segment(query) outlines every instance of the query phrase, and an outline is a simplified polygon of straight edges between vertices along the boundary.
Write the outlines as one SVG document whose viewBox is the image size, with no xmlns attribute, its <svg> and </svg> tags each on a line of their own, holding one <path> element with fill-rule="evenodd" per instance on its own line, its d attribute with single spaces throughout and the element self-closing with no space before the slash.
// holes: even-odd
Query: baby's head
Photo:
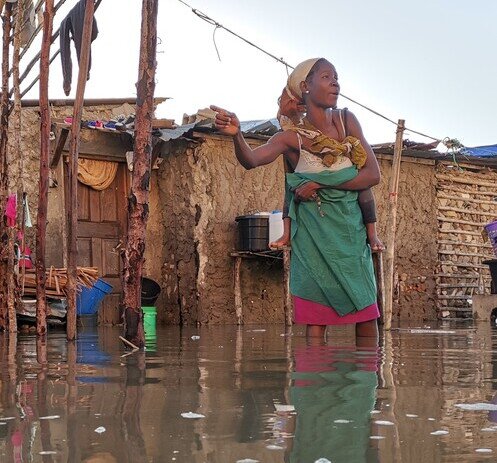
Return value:
<svg viewBox="0 0 497 463">
<path fill-rule="evenodd" d="M 283 130 L 292 125 L 294 126 L 300 124 L 305 111 L 305 107 L 302 102 L 291 94 L 286 86 L 278 100 L 278 104 L 279 108 L 277 117 Z"/>
</svg>

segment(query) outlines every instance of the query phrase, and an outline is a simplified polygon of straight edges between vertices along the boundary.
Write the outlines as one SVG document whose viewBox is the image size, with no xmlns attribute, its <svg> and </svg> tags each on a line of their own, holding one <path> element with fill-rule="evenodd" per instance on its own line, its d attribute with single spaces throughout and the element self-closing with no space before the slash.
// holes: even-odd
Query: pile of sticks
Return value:
<svg viewBox="0 0 497 463">
<path fill-rule="evenodd" d="M 66 297 L 67 272 L 67 268 L 56 268 L 52 267 L 46 271 L 46 293 L 47 297 Z M 79 290 L 83 286 L 88 288 L 92 287 L 98 278 L 98 268 L 92 267 L 77 267 L 77 285 Z M 24 295 L 36 295 L 36 282 L 35 269 L 31 270 L 26 270 L 22 283 L 24 290 Z"/>
</svg>

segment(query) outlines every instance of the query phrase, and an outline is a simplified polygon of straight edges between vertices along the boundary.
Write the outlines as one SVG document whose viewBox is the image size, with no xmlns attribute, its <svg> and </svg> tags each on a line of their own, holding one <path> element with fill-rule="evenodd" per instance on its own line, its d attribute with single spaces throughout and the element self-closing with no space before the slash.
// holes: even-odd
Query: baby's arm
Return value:
<svg viewBox="0 0 497 463">
<path fill-rule="evenodd" d="M 377 236 L 376 225 L 376 208 L 374 196 L 371 188 L 359 191 L 358 200 L 367 234 L 368 242 L 370 245 L 373 252 L 380 252 L 384 250 L 384 246 Z"/>
</svg>

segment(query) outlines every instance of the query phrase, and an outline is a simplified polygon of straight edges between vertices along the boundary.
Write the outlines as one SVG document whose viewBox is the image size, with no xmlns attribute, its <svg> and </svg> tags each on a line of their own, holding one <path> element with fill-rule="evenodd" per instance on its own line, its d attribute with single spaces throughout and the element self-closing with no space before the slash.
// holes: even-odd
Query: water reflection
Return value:
<svg viewBox="0 0 497 463">
<path fill-rule="evenodd" d="M 337 347 L 325 345 L 306 345 L 296 347 L 294 351 L 295 369 L 293 375 L 293 384 L 290 389 L 290 403 L 294 405 L 296 414 L 289 421 L 295 423 L 294 437 L 288 449 L 285 461 L 303 463 L 312 463 L 322 457 L 334 462 L 354 462 L 361 463 L 378 461 L 377 450 L 372 446 L 371 433 L 371 412 L 374 408 L 376 399 L 378 353 L 376 348 L 360 349 L 353 347 Z"/>
<path fill-rule="evenodd" d="M 308 345 L 302 331 L 287 332 L 280 326 L 158 328 L 145 353 L 126 354 L 119 340 L 120 329 L 100 328 L 82 332 L 76 343 L 67 343 L 63 334 L 52 334 L 45 340 L 30 336 L 0 337 L 0 462 L 187 462 L 232 463 L 249 458 L 263 463 L 314 462 L 319 458 L 350 463 L 476 462 L 497 460 L 497 335 L 490 325 L 437 326 L 446 331 L 422 333 L 404 328 L 384 334 L 379 347 L 351 345 L 348 333 L 335 333 L 327 344 Z M 463 410 L 457 404 L 486 404 L 483 410 Z M 183 418 L 188 411 L 204 418 Z"/>
</svg>

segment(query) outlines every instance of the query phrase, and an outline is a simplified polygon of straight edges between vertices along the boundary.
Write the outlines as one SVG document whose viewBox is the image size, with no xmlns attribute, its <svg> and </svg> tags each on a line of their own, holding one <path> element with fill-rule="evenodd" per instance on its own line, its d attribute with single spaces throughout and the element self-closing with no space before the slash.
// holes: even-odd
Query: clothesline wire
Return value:
<svg viewBox="0 0 497 463">
<path fill-rule="evenodd" d="M 215 31 L 220 28 L 224 30 L 265 54 L 280 63 L 284 65 L 288 72 L 288 68 L 294 69 L 294 67 L 283 59 L 278 57 L 244 37 L 219 23 L 219 22 L 209 16 L 205 13 L 193 7 L 183 0 L 177 0 L 181 3 L 191 9 L 193 13 L 201 19 L 210 24 L 216 27 Z M 342 93 L 340 93 L 341 96 L 351 102 L 361 107 L 383 119 L 397 126 L 397 122 L 361 103 Z M 435 141 L 442 142 L 442 138 L 437 138 L 415 130 L 406 127 L 404 130 L 417 134 Z M 215 43 L 216 52 L 219 58 L 219 52 Z"/>
</svg>

